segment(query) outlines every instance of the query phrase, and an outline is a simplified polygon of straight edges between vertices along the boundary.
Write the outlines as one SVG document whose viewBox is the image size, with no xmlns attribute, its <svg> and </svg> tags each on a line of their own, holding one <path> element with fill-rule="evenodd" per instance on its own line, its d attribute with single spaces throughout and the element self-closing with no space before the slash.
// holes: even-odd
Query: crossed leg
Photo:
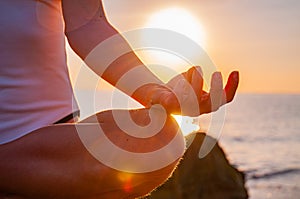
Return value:
<svg viewBox="0 0 300 199">
<path fill-rule="evenodd" d="M 88 148 L 81 139 L 84 134 L 95 135 L 99 134 L 99 126 L 112 143 L 117 146 L 133 153 L 147 154 L 149 152 L 158 150 L 169 144 L 178 133 L 178 127 L 174 119 L 168 116 L 163 126 L 157 134 L 146 138 L 137 138 L 124 133 L 115 122 L 112 111 L 106 111 L 97 114 L 77 124 L 64 124 L 48 126 L 37 130 L 17 140 L 0 146 L 0 193 L 3 193 L 0 198 L 133 198 L 146 195 L 165 181 L 172 173 L 180 159 L 180 156 L 173 161 L 161 168 L 147 172 L 139 172 L 121 171 L 108 165 L 104 162 L 99 161 L 97 157 L 90 153 Z M 145 109 L 130 111 L 131 118 L 141 126 L 145 126 L 150 123 L 149 110 Z M 168 148 L 164 156 L 177 152 L 184 153 L 184 140 L 181 136 L 172 147 Z M 92 145 L 101 145 L 101 139 L 94 136 L 95 140 L 89 140 Z M 120 110 L 113 114 L 121 114 L 125 112 Z M 113 151 L 105 151 L 109 154 Z M 111 154 L 112 159 L 115 154 Z M 157 158 L 157 162 L 161 161 Z"/>
</svg>

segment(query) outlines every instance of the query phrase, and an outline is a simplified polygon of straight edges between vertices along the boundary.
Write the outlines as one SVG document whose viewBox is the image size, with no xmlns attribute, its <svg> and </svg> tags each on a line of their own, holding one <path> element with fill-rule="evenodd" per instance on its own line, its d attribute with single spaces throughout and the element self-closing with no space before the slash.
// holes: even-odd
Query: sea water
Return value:
<svg viewBox="0 0 300 199">
<path fill-rule="evenodd" d="M 232 103 L 226 106 L 225 113 L 224 125 L 220 134 L 219 142 L 223 149 L 226 153 L 229 160 L 233 165 L 246 174 L 246 185 L 251 199 L 264 199 L 268 198 L 281 199 L 293 199 L 300 198 L 300 95 L 250 94 L 238 94 Z M 77 96 L 81 110 L 81 114 L 83 118 L 95 112 L 113 108 L 133 108 L 142 107 L 138 104 L 129 100 L 121 93 L 114 91 L 98 91 L 94 92 L 88 91 L 77 92 Z M 206 128 L 206 124 L 199 122 L 202 129 Z"/>
<path fill-rule="evenodd" d="M 264 199 L 268 198 L 281 199 L 293 199 L 300 198 L 300 95 L 250 94 L 239 94 L 233 102 L 226 107 L 226 117 L 220 142 L 230 161 L 235 166 L 246 173 L 247 187 L 251 198 L 256 199 Z"/>
</svg>

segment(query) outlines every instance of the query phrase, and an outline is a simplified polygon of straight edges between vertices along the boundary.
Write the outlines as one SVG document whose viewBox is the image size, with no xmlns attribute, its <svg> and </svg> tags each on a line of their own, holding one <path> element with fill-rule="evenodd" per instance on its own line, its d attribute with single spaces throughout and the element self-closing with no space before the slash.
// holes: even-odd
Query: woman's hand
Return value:
<svg viewBox="0 0 300 199">
<path fill-rule="evenodd" d="M 209 113 L 218 110 L 220 106 L 232 101 L 235 95 L 238 86 L 239 80 L 239 73 L 236 71 L 232 72 L 229 77 L 226 85 L 223 90 L 223 83 L 222 76 L 220 72 L 216 72 L 212 75 L 211 82 L 211 87 L 209 92 L 203 91 L 203 81 L 202 72 L 200 67 L 191 67 L 188 71 L 183 73 L 176 76 L 172 79 L 165 85 L 156 85 L 154 84 L 146 86 L 148 90 L 145 95 L 148 102 L 146 106 L 150 107 L 151 105 L 158 104 L 162 105 L 168 113 L 190 116 L 198 116 L 205 113 Z"/>
</svg>

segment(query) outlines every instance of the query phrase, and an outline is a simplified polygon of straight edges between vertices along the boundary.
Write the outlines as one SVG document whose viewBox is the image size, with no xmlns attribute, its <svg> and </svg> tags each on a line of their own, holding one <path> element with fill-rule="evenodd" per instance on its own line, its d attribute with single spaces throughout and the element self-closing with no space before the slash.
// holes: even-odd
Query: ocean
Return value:
<svg viewBox="0 0 300 199">
<path fill-rule="evenodd" d="M 238 94 L 232 103 L 226 106 L 225 111 L 226 114 L 223 127 L 219 139 L 219 143 L 227 155 L 227 157 L 234 166 L 246 174 L 246 186 L 251 199 L 265 199 L 269 198 L 276 199 L 295 199 L 300 197 L 300 95 L 274 94 Z M 81 109 L 81 116 L 83 118 L 93 113 L 112 108 L 136 108 L 141 106 L 129 100 L 123 95 L 118 92 L 104 91 L 90 92 L 92 91 L 77 91 L 76 96 Z M 201 117 L 199 118 L 201 130 L 208 128 L 206 123 L 201 124 Z"/>
<path fill-rule="evenodd" d="M 254 94 L 241 94 L 236 97 L 235 101 L 226 107 L 226 117 L 220 141 L 220 144 L 226 152 L 231 163 L 246 173 L 247 181 L 247 186 L 251 199 L 264 199 L 268 198 L 277 199 L 295 199 L 300 197 L 300 95 Z"/>
</svg>

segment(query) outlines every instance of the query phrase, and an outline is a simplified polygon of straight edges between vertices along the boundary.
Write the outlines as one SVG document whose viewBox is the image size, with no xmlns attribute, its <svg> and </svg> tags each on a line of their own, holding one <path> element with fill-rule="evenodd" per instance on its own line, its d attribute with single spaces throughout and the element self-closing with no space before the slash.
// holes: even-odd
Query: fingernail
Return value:
<svg viewBox="0 0 300 199">
<path fill-rule="evenodd" d="M 195 79 L 199 76 L 196 74 L 196 70 L 195 72 L 193 72 L 191 81 L 192 83 L 198 81 L 198 79 Z"/>
<path fill-rule="evenodd" d="M 233 79 L 237 81 L 239 77 L 239 71 L 238 73 L 237 71 L 233 73 Z"/>
<path fill-rule="evenodd" d="M 221 72 L 214 72 L 212 76 L 212 81 L 216 82 L 220 82 L 221 81 L 222 83 L 222 76 Z"/>
<path fill-rule="evenodd" d="M 197 66 L 195 67 L 197 72 L 201 74 L 201 76 L 203 76 L 203 72 L 200 66 Z"/>
<path fill-rule="evenodd" d="M 221 76 L 221 72 L 214 72 L 213 75 L 214 78 L 217 78 Z"/>
</svg>

